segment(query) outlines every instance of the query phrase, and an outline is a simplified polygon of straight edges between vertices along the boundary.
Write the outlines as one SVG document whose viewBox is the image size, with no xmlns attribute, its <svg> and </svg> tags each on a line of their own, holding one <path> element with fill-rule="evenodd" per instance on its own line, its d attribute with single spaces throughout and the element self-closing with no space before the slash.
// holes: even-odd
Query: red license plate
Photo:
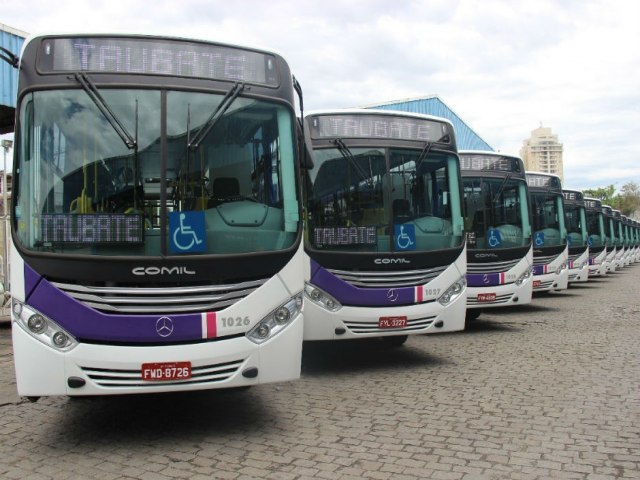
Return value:
<svg viewBox="0 0 640 480">
<path fill-rule="evenodd" d="M 496 300 L 496 294 L 494 293 L 482 293 L 477 295 L 477 301 L 480 302 L 491 302 Z"/>
<path fill-rule="evenodd" d="M 533 288 L 539 288 L 541 285 L 541 280 L 534 280 L 533 283 Z"/>
<path fill-rule="evenodd" d="M 392 316 L 388 317 L 379 317 L 379 328 L 383 329 L 398 328 L 402 328 L 407 326 L 407 316 Z"/>
<path fill-rule="evenodd" d="M 180 380 L 191 378 L 191 362 L 168 362 L 166 363 L 146 363 L 141 366 L 142 380 L 151 381 L 157 381 Z"/>
</svg>

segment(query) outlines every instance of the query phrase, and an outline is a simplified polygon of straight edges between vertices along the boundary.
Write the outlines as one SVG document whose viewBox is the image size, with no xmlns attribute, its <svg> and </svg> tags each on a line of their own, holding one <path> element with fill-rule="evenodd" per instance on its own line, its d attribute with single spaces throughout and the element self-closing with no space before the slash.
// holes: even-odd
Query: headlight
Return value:
<svg viewBox="0 0 640 480">
<path fill-rule="evenodd" d="M 466 285 L 466 281 L 465 277 L 460 277 L 457 281 L 452 284 L 438 299 L 438 301 L 441 305 L 445 306 L 452 302 L 456 298 L 461 295 Z"/>
<path fill-rule="evenodd" d="M 523 274 L 522 274 L 516 279 L 515 284 L 519 286 L 523 284 L 526 280 L 532 276 L 533 271 L 533 267 L 528 267 Z"/>
<path fill-rule="evenodd" d="M 31 307 L 17 300 L 13 299 L 12 309 L 14 320 L 19 326 L 34 338 L 46 345 L 60 351 L 69 351 L 79 344 L 72 336 L 57 324 L 47 317 Z"/>
<path fill-rule="evenodd" d="M 276 335 L 286 328 L 291 322 L 300 312 L 302 308 L 302 293 L 295 296 L 270 313 L 259 322 L 246 334 L 247 338 L 257 344 L 263 343 Z"/>
<path fill-rule="evenodd" d="M 324 291 L 308 283 L 305 283 L 305 296 L 313 302 L 325 309 L 334 312 L 340 309 L 343 306 L 336 299 Z"/>
<path fill-rule="evenodd" d="M 556 269 L 555 273 L 558 275 L 559 275 L 565 270 L 566 270 L 568 265 L 566 261 L 565 261 Z"/>
</svg>

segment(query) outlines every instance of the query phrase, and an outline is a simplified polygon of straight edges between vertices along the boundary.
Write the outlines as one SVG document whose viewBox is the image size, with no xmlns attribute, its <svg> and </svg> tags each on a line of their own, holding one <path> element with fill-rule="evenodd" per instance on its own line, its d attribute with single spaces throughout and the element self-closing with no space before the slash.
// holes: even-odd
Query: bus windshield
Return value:
<svg viewBox="0 0 640 480">
<path fill-rule="evenodd" d="M 527 246 L 531 240 L 527 232 L 529 222 L 526 183 L 522 180 L 503 178 L 468 178 L 463 178 L 463 190 L 466 209 L 465 226 L 469 248 L 476 249 L 501 248 Z"/>
<path fill-rule="evenodd" d="M 602 214 L 595 209 L 586 209 L 586 219 L 587 231 L 589 238 L 589 242 L 590 246 L 597 247 L 603 246 L 606 235 L 604 235 L 604 227 L 602 218 Z"/>
<path fill-rule="evenodd" d="M 585 223 L 582 213 L 585 209 L 581 206 L 569 203 L 565 203 L 564 207 L 565 209 L 565 216 L 567 232 L 567 237 L 569 246 L 584 246 L 587 244 L 587 240 L 585 236 L 583 236 L 583 226 Z"/>
<path fill-rule="evenodd" d="M 19 179 L 15 202 L 16 235 L 22 247 L 35 252 L 84 255 L 155 256 L 190 254 L 232 254 L 286 249 L 295 243 L 298 228 L 292 112 L 277 103 L 240 97 L 229 101 L 224 95 L 172 90 L 166 91 L 143 89 L 101 89 L 99 94 L 128 135 L 123 136 L 113 121 L 86 90 L 78 89 L 36 91 L 26 95 L 20 104 L 21 128 L 18 167 Z M 174 238 L 169 238 L 170 225 L 177 221 L 180 227 Z"/>
<path fill-rule="evenodd" d="M 457 158 L 453 155 L 432 152 L 422 159 L 420 149 L 368 148 L 341 149 L 331 148 L 314 150 L 314 168 L 309 172 L 307 193 L 308 219 L 308 246 L 314 249 L 371 252 L 392 252 L 406 250 L 425 251 L 462 246 L 462 235 L 454 230 L 452 218 L 460 212 L 452 212 L 452 194 L 458 196 Z"/>
<path fill-rule="evenodd" d="M 564 233 L 565 229 L 564 220 L 563 199 L 562 195 L 549 192 L 536 192 L 530 191 L 532 214 L 532 225 L 534 232 L 534 246 L 557 246 L 565 244 L 565 237 Z"/>
</svg>

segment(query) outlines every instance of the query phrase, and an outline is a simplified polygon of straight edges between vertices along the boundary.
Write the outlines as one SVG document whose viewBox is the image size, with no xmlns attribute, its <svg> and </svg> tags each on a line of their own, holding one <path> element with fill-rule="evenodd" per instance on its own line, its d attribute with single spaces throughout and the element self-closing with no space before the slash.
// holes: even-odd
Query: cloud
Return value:
<svg viewBox="0 0 640 480">
<path fill-rule="evenodd" d="M 486 0 L 432 0 L 424 1 L 352 0 L 296 1 L 286 0 L 231 2 L 220 0 L 159 0 L 155 2 L 112 0 L 105 2 L 24 0 L 3 6 L 3 23 L 31 32 L 47 30 L 53 25 L 62 30 L 106 31 L 160 34 L 207 39 L 274 49 L 285 56 L 304 89 L 306 109 L 335 108 L 381 103 L 396 99 L 437 94 L 464 120 L 496 149 L 517 153 L 523 141 L 541 122 L 559 136 L 564 145 L 567 182 L 591 188 L 632 179 L 640 183 L 640 174 L 635 166 L 640 155 L 640 89 L 640 30 L 636 25 L 640 12 L 640 3 L 611 0 L 526 1 Z"/>
</svg>

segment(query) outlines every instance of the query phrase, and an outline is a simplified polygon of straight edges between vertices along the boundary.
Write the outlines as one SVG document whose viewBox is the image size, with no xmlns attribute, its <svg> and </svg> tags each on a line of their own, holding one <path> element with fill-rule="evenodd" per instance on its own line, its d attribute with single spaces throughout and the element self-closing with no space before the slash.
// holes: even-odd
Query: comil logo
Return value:
<svg viewBox="0 0 640 480">
<path fill-rule="evenodd" d="M 193 270 L 189 270 L 187 267 L 181 266 L 177 266 L 175 267 L 136 267 L 132 269 L 132 274 L 140 276 L 151 276 L 174 275 L 194 275 L 197 273 Z"/>
<path fill-rule="evenodd" d="M 398 264 L 409 264 L 412 262 L 411 261 L 405 258 L 376 258 L 375 260 L 374 258 L 374 263 L 379 265 Z"/>
</svg>

